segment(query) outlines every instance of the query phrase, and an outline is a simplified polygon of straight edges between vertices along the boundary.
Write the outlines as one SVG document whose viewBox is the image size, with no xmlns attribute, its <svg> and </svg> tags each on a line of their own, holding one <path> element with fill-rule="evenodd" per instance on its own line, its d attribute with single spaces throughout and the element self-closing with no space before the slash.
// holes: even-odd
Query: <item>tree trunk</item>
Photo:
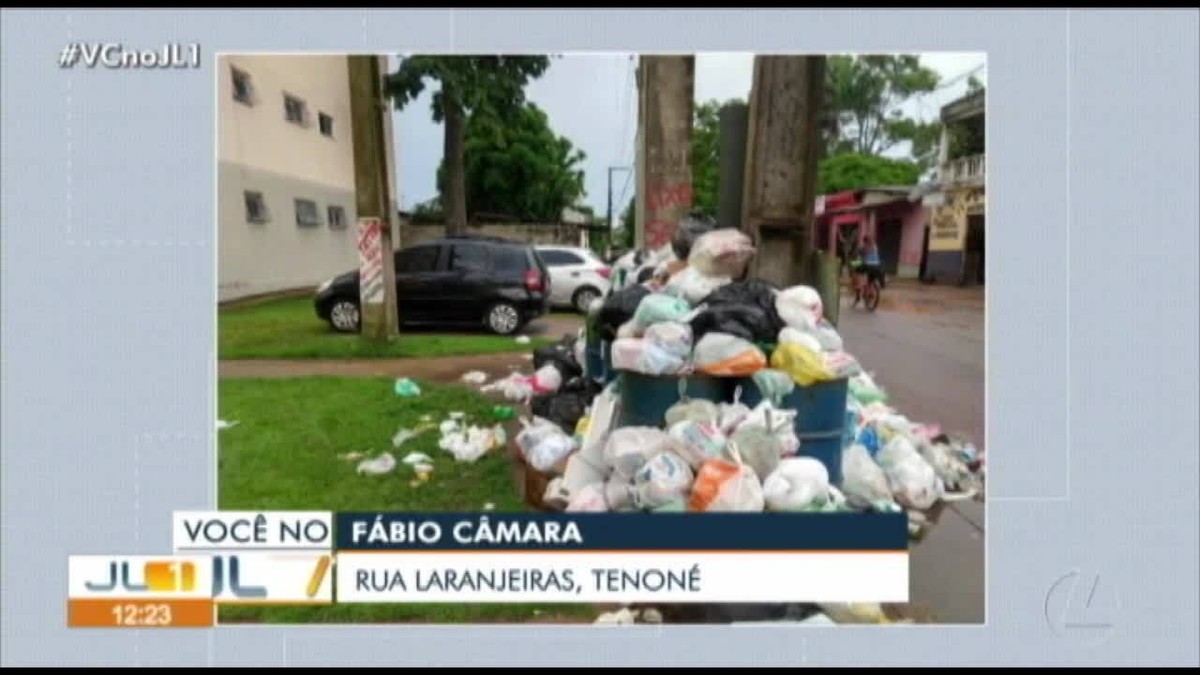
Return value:
<svg viewBox="0 0 1200 675">
<path fill-rule="evenodd" d="M 465 117 L 461 108 L 456 105 L 447 103 L 444 112 L 445 133 L 444 148 L 444 155 L 446 170 L 446 187 L 442 203 L 447 235 L 456 235 L 464 232 L 467 224 L 467 214 L 465 176 Z M 443 92 L 443 98 L 450 99 Z"/>
</svg>

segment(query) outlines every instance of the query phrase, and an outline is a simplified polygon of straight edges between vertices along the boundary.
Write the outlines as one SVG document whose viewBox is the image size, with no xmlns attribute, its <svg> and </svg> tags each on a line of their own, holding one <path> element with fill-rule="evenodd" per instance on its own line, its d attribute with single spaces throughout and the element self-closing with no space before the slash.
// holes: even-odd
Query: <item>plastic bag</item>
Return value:
<svg viewBox="0 0 1200 675">
<path fill-rule="evenodd" d="M 795 344 L 814 352 L 821 352 L 825 350 L 817 337 L 811 333 L 800 329 L 787 326 L 781 330 L 778 336 L 778 340 L 779 344 Z"/>
<path fill-rule="evenodd" d="M 776 408 L 768 401 L 764 401 L 755 407 L 739 427 L 754 426 L 764 428 L 779 440 L 781 457 L 789 457 L 795 455 L 799 450 L 801 443 L 795 431 L 795 421 L 798 414 L 797 410 Z"/>
<path fill-rule="evenodd" d="M 557 368 L 563 379 L 570 379 L 582 375 L 583 371 L 580 365 L 581 361 L 576 358 L 575 351 L 575 338 L 565 337 L 559 343 L 539 347 L 533 351 L 533 364 L 535 369 L 540 369 L 547 365 L 552 365 Z"/>
<path fill-rule="evenodd" d="M 533 398 L 530 405 L 531 411 L 537 417 L 546 419 L 554 423 L 564 430 L 574 430 L 585 414 L 590 401 L 589 395 L 585 392 L 561 391 L 557 393 L 540 395 Z"/>
<path fill-rule="evenodd" d="M 593 401 L 588 417 L 588 424 L 587 429 L 580 443 L 579 455 L 585 458 L 592 466 L 608 467 L 604 451 L 613 424 L 617 416 L 619 397 L 614 388 L 610 386 L 600 393 Z"/>
<path fill-rule="evenodd" d="M 645 341 L 663 351 L 684 360 L 690 359 L 693 346 L 693 333 L 692 328 L 688 323 L 670 322 L 664 322 L 655 324 L 647 328 L 644 335 Z"/>
<path fill-rule="evenodd" d="M 629 371 L 652 375 L 674 374 L 683 372 L 689 367 L 685 358 L 666 351 L 642 338 L 619 338 L 611 344 L 611 366 L 618 371 Z"/>
<path fill-rule="evenodd" d="M 859 430 L 855 442 L 864 447 L 872 458 L 876 458 L 881 450 L 881 444 L 877 433 L 874 427 L 869 424 L 864 424 Z"/>
<path fill-rule="evenodd" d="M 544 394 L 556 392 L 562 385 L 564 379 L 563 375 L 555 365 L 548 364 L 536 370 L 530 382 L 534 394 Z"/>
<path fill-rule="evenodd" d="M 837 376 L 829 370 L 821 353 L 810 350 L 795 343 L 785 343 L 778 346 L 773 352 L 770 363 L 771 367 L 786 372 L 798 384 L 802 386 L 808 386 L 818 382 L 833 380 Z"/>
<path fill-rule="evenodd" d="M 642 299 L 650 294 L 649 290 L 637 283 L 610 294 L 596 315 L 596 326 L 602 338 L 610 341 L 615 339 L 617 331 L 621 326 L 632 319 Z"/>
<path fill-rule="evenodd" d="M 730 437 L 727 450 L 731 457 L 738 458 L 745 464 L 751 467 L 760 479 L 765 480 L 779 466 L 783 449 L 779 438 L 770 430 L 764 426 L 742 424 Z"/>
<path fill-rule="evenodd" d="M 918 452 L 907 438 L 898 434 L 880 451 L 877 460 L 888 479 L 890 489 L 897 502 L 903 506 L 920 510 L 929 509 L 940 499 L 944 491 L 944 487 L 935 470 Z"/>
<path fill-rule="evenodd" d="M 604 453 L 605 461 L 615 475 L 629 482 L 650 458 L 662 451 L 664 443 L 668 442 L 668 436 L 663 430 L 651 427 L 624 427 L 611 432 L 605 445 Z"/>
<path fill-rule="evenodd" d="M 515 440 L 527 462 L 537 471 L 547 472 L 576 449 L 576 441 L 551 421 L 536 417 L 530 422 L 522 420 L 523 428 Z"/>
<path fill-rule="evenodd" d="M 826 371 L 833 373 L 835 379 L 845 379 L 856 375 L 862 372 L 857 360 L 849 354 L 843 351 L 828 351 L 823 354 Z"/>
<path fill-rule="evenodd" d="M 604 497 L 609 509 L 613 511 L 624 511 L 635 510 L 633 486 L 630 480 L 617 476 L 612 476 L 604 485 Z"/>
<path fill-rule="evenodd" d="M 692 332 L 699 338 L 711 332 L 728 334 L 758 343 L 768 343 L 774 340 L 778 330 L 765 311 L 755 306 L 720 305 L 707 307 L 698 313 L 691 321 Z"/>
<path fill-rule="evenodd" d="M 710 217 L 702 214 L 694 213 L 684 217 L 677 226 L 671 242 L 672 253 L 679 260 L 687 260 L 696 239 L 717 228 L 717 223 Z"/>
<path fill-rule="evenodd" d="M 733 282 L 718 289 L 703 299 L 702 304 L 709 306 L 752 306 L 763 310 L 776 327 L 776 334 L 785 325 L 776 308 L 776 297 L 779 291 L 778 287 L 770 282 L 759 279 L 749 279 Z"/>
<path fill-rule="evenodd" d="M 385 452 L 380 455 L 372 459 L 367 459 L 360 462 L 356 469 L 357 473 L 361 475 L 380 475 L 388 473 L 394 470 L 396 466 L 396 461 L 394 457 L 391 453 Z"/>
<path fill-rule="evenodd" d="M 737 377 L 750 376 L 768 366 L 766 357 L 758 347 L 747 340 L 723 333 L 708 333 L 697 342 L 694 352 L 694 363 L 696 370 L 710 375 L 724 377 Z"/>
<path fill-rule="evenodd" d="M 732 227 L 712 230 L 698 238 L 694 243 L 688 257 L 689 266 L 694 268 L 704 275 L 719 277 L 740 278 L 745 276 L 747 265 L 757 251 L 748 235 Z"/>
<path fill-rule="evenodd" d="M 687 496 L 694 479 L 693 471 L 685 460 L 671 452 L 663 452 L 650 459 L 637 474 L 634 479 L 633 502 L 636 507 L 642 509 L 652 509 L 660 507 Z"/>
<path fill-rule="evenodd" d="M 842 489 L 847 496 L 869 505 L 892 501 L 892 492 L 885 472 L 873 459 L 865 446 L 855 443 L 844 450 L 841 465 L 843 478 Z"/>
<path fill-rule="evenodd" d="M 828 471 L 820 461 L 812 458 L 802 457 L 782 460 L 777 467 L 764 481 L 763 486 L 764 499 L 767 509 L 774 511 L 798 511 L 825 507 L 830 500 L 830 488 Z"/>
<path fill-rule="evenodd" d="M 929 463 L 947 490 L 971 492 L 976 488 L 974 476 L 966 462 L 956 455 L 950 445 L 921 442 L 918 446 L 918 450 L 922 457 Z"/>
<path fill-rule="evenodd" d="M 830 325 L 826 319 L 822 318 L 817 325 L 811 330 L 811 334 L 814 335 L 823 350 L 833 352 L 844 350 L 844 343 L 839 333 Z"/>
<path fill-rule="evenodd" d="M 501 393 L 507 401 L 524 401 L 529 399 L 534 393 L 531 377 L 522 375 L 518 373 L 512 373 L 507 377 L 481 387 L 480 391 L 486 393 L 497 391 Z"/>
<path fill-rule="evenodd" d="M 777 404 L 794 391 L 795 383 L 787 372 L 775 369 L 767 368 L 754 374 L 752 379 L 760 394 L 764 400 Z"/>
<path fill-rule="evenodd" d="M 573 494 L 565 508 L 566 512 L 604 512 L 610 510 L 605 495 L 603 484 L 589 484 Z"/>
<path fill-rule="evenodd" d="M 865 372 L 861 372 L 849 380 L 849 389 L 851 396 L 861 404 L 866 405 L 874 403 L 883 403 L 887 401 L 887 396 L 885 391 L 879 386 L 875 382 L 869 374 Z"/>
<path fill-rule="evenodd" d="M 686 394 L 681 397 L 680 401 L 672 405 L 666 412 L 664 416 L 664 425 L 668 428 L 684 420 L 694 420 L 704 422 L 716 422 L 719 416 L 719 406 L 711 401 L 703 399 L 689 399 Z M 687 385 L 681 382 L 681 390 Z"/>
<path fill-rule="evenodd" d="M 781 318 L 787 325 L 807 332 L 819 325 L 823 315 L 823 304 L 819 293 L 814 288 L 802 285 L 788 288 L 779 292 L 776 297 L 776 308 Z"/>
<path fill-rule="evenodd" d="M 630 320 L 619 327 L 616 332 L 615 337 L 618 340 L 623 339 L 640 338 L 642 333 L 636 322 L 632 320 Z"/>
<path fill-rule="evenodd" d="M 710 276 L 704 274 L 692 267 L 687 267 L 670 278 L 661 291 L 666 294 L 681 298 L 694 306 L 716 290 L 732 282 L 731 277 Z"/>
<path fill-rule="evenodd" d="M 741 424 L 748 418 L 751 413 L 751 409 L 735 397 L 735 402 L 729 404 L 723 403 L 718 405 L 718 414 L 717 423 L 720 430 L 727 435 L 732 433 Z"/>
<path fill-rule="evenodd" d="M 640 302 L 633 318 L 634 323 L 640 330 L 644 330 L 657 323 L 680 321 L 691 312 L 691 306 L 683 299 L 660 293 L 654 293 L 644 297 Z"/>
<path fill-rule="evenodd" d="M 687 462 L 691 468 L 698 469 L 707 461 L 721 457 L 728 440 L 716 424 L 710 421 L 684 420 L 670 425 L 667 434 L 673 442 L 672 450 Z"/>
<path fill-rule="evenodd" d="M 722 459 L 715 459 L 704 463 L 698 472 L 689 497 L 688 507 L 690 511 L 715 512 L 761 512 L 764 507 L 764 497 L 761 483 L 752 468 Z"/>
</svg>

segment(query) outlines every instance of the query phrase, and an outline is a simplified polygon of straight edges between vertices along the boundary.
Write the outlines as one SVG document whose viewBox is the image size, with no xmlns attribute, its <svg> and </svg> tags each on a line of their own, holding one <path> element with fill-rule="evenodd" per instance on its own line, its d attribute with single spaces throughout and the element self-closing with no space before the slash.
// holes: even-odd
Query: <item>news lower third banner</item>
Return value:
<svg viewBox="0 0 1200 675">
<path fill-rule="evenodd" d="M 809 513 L 709 513 L 449 514 L 341 513 L 336 515 L 336 590 L 338 603 L 520 603 L 636 603 L 904 602 L 908 600 L 908 534 L 905 514 Z"/>
<path fill-rule="evenodd" d="M 184 511 L 174 513 L 172 553 L 161 555 L 77 555 L 69 557 L 68 625 L 74 627 L 205 627 L 214 625 L 217 605 L 327 605 L 337 603 L 647 603 L 907 602 L 908 598 L 908 534 L 906 514 L 826 513 L 668 513 L 478 514 Z"/>
</svg>

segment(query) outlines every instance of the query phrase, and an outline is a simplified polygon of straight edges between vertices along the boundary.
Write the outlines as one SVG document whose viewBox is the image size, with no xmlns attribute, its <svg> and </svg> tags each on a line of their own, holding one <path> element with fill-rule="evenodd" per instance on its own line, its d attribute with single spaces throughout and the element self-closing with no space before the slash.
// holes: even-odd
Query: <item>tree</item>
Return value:
<svg viewBox="0 0 1200 675">
<path fill-rule="evenodd" d="M 695 210 L 713 217 L 717 215 L 719 184 L 719 112 L 723 105 L 743 102 L 738 100 L 731 100 L 723 104 L 715 100 L 711 100 L 695 107 L 691 140 L 692 188 L 692 205 Z"/>
<path fill-rule="evenodd" d="M 447 178 L 441 201 L 445 209 L 447 234 L 460 233 L 466 224 L 467 204 L 465 166 L 466 116 L 485 105 L 499 111 L 516 109 L 524 104 L 524 86 L 531 80 L 540 77 L 550 65 L 546 56 L 416 56 L 403 59 L 396 71 L 386 78 L 385 87 L 397 109 L 402 109 L 422 94 L 428 79 L 440 82 L 440 90 L 432 97 L 432 114 L 434 121 L 444 123 L 444 158 L 447 168 Z"/>
<path fill-rule="evenodd" d="M 632 199 L 622 212 L 619 223 L 612 236 L 612 244 L 614 248 L 631 248 L 634 244 L 634 238 L 636 214 L 635 210 L 636 206 L 636 199 Z"/>
<path fill-rule="evenodd" d="M 532 102 L 513 109 L 503 110 L 484 105 L 472 112 L 467 123 L 465 147 L 465 178 L 468 215 L 489 214 L 536 222 L 557 222 L 565 207 L 574 205 L 584 194 L 584 171 L 579 167 L 587 156 L 567 139 L 554 132 L 545 113 Z M 449 163 L 444 157 L 438 172 L 438 190 L 446 195 L 450 178 Z"/>
<path fill-rule="evenodd" d="M 967 89 L 968 93 L 974 92 L 978 90 L 983 89 L 983 85 L 981 81 L 973 74 L 968 77 L 967 84 Z"/>
<path fill-rule="evenodd" d="M 824 124 L 827 157 L 847 153 L 863 155 L 879 155 L 903 141 L 913 141 L 913 155 L 919 164 L 932 163 L 935 152 L 931 150 L 940 131 L 935 123 L 923 123 L 903 115 L 898 106 L 914 95 L 931 92 L 937 88 L 940 79 L 937 72 L 921 65 L 918 55 L 890 55 L 886 56 L 833 56 L 828 59 L 826 82 L 826 103 L 829 114 Z"/>
<path fill-rule="evenodd" d="M 914 162 L 874 156 L 848 153 L 831 157 L 821 161 L 819 168 L 819 194 L 827 194 L 873 186 L 890 185 L 915 185 L 921 172 L 920 167 Z"/>
</svg>

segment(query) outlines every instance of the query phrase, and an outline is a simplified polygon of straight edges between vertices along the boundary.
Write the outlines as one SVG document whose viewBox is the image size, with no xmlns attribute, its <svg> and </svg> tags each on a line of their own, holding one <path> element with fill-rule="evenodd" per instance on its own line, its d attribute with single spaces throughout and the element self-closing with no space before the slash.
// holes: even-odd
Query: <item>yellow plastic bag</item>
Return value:
<svg viewBox="0 0 1200 675">
<path fill-rule="evenodd" d="M 825 360 L 821 354 L 796 343 L 787 342 L 779 345 L 774 351 L 771 357 L 770 364 L 772 368 L 788 373 L 796 383 L 802 386 L 808 386 L 818 382 L 836 379 L 836 375 L 827 368 Z"/>
</svg>

